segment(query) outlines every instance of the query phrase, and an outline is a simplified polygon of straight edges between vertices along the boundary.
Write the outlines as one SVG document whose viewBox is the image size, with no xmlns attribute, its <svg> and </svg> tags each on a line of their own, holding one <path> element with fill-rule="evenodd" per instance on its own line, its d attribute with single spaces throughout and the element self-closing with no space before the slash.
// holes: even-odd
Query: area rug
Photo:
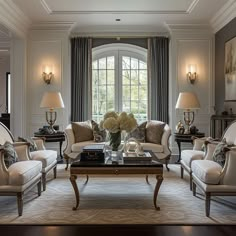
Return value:
<svg viewBox="0 0 236 236">
<path fill-rule="evenodd" d="M 47 189 L 38 198 L 36 188 L 24 196 L 24 203 L 23 216 L 19 217 L 17 212 L 16 197 L 0 197 L 0 223 L 3 224 L 235 224 L 236 220 L 236 197 L 214 198 L 211 204 L 211 214 L 209 218 L 205 216 L 205 204 L 203 195 L 199 192 L 195 198 L 189 188 L 189 178 L 186 174 L 182 180 L 180 177 L 180 165 L 171 164 L 169 172 L 164 169 L 164 178 L 157 199 L 157 203 L 160 207 L 160 211 L 156 211 L 153 204 L 153 193 L 156 181 L 155 176 L 149 176 L 150 184 L 147 184 L 144 176 L 91 176 L 87 184 L 85 185 L 86 176 L 80 176 L 76 179 L 80 190 L 80 204 L 78 210 L 74 211 L 71 209 L 75 204 L 75 195 L 71 184 L 69 180 L 69 171 L 64 171 L 65 165 L 59 163 L 57 179 L 53 179 L 52 174 L 48 175 Z"/>
</svg>

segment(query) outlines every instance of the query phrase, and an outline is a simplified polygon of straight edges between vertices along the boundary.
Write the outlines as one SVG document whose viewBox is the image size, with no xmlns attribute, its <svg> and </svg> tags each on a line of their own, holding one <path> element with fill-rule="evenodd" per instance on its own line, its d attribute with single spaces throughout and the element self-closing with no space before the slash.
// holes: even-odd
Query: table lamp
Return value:
<svg viewBox="0 0 236 236">
<path fill-rule="evenodd" d="M 40 105 L 41 108 L 49 108 L 49 111 L 46 111 L 46 120 L 49 125 L 49 130 L 51 133 L 55 133 L 57 132 L 53 127 L 53 126 L 55 123 L 57 118 L 57 114 L 56 111 L 53 110 L 56 108 L 64 108 L 64 104 L 60 92 L 45 92 L 42 98 Z"/>
<path fill-rule="evenodd" d="M 187 127 L 185 130 L 185 134 L 190 134 L 190 125 L 193 123 L 194 119 L 194 111 L 190 111 L 193 109 L 200 109 L 200 104 L 197 97 L 194 93 L 188 92 L 182 92 L 181 94 L 180 92 L 176 105 L 176 109 L 183 109 L 184 111 L 183 115 L 185 123 Z"/>
</svg>

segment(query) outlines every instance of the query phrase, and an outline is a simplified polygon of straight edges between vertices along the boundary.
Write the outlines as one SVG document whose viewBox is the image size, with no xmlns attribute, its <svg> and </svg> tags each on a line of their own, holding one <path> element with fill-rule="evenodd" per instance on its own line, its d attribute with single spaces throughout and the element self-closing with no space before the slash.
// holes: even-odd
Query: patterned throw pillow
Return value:
<svg viewBox="0 0 236 236">
<path fill-rule="evenodd" d="M 98 124 L 95 121 L 91 120 L 92 129 L 93 131 L 94 141 L 97 142 L 104 142 L 106 139 L 106 131 L 105 129 L 103 130 L 100 129 Z"/>
<path fill-rule="evenodd" d="M 144 122 L 139 125 L 138 125 L 136 129 L 129 133 L 128 134 L 126 137 L 127 141 L 130 138 L 134 138 L 140 142 L 145 142 L 146 129 L 147 121 Z"/>
<path fill-rule="evenodd" d="M 72 129 L 74 134 L 75 140 L 76 143 L 80 142 L 93 140 L 93 131 L 91 127 L 91 122 L 89 121 L 86 121 L 82 122 L 72 122 Z"/>
<path fill-rule="evenodd" d="M 4 145 L 3 144 L 4 154 L 4 161 L 7 168 L 14 163 L 18 161 L 18 157 L 13 145 L 13 144 L 7 141 L 6 141 Z"/>
<path fill-rule="evenodd" d="M 30 138 L 18 137 L 18 141 L 21 142 L 28 142 L 30 144 L 29 148 L 30 152 L 35 151 L 39 150 L 38 149 L 36 144 L 34 140 Z"/>
<path fill-rule="evenodd" d="M 161 144 L 161 141 L 164 130 L 165 124 L 164 122 L 151 120 L 147 122 L 146 131 L 146 142 L 155 143 L 157 144 Z"/>
<path fill-rule="evenodd" d="M 218 143 L 213 154 L 213 161 L 217 162 L 219 164 L 223 167 L 224 167 L 226 155 L 226 152 L 230 150 L 228 145 L 227 144 L 225 139 L 224 139 L 219 143 Z"/>
</svg>

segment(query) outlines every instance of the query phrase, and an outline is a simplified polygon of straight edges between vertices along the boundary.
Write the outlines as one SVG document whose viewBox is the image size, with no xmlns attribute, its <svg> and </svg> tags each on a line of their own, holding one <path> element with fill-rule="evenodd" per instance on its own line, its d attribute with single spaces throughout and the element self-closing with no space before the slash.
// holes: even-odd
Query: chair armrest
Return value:
<svg viewBox="0 0 236 236">
<path fill-rule="evenodd" d="M 171 150 L 169 148 L 169 139 L 171 135 L 171 130 L 169 126 L 169 125 L 166 124 L 164 128 L 164 130 L 161 141 L 161 145 L 162 145 L 164 149 L 164 153 L 167 155 L 170 155 L 171 154 Z"/>
<path fill-rule="evenodd" d="M 30 160 L 29 148 L 30 144 L 31 143 L 25 142 L 15 142 L 17 143 L 13 143 L 14 148 L 17 154 L 19 162 L 20 161 L 26 161 Z"/>
<path fill-rule="evenodd" d="M 4 154 L 3 147 L 2 149 L 0 145 L 0 185 L 4 185 L 8 184 L 8 172 L 7 168 L 5 164 L 4 158 Z"/>
<path fill-rule="evenodd" d="M 46 149 L 44 144 L 45 140 L 45 138 L 43 137 L 32 137 L 32 139 L 35 143 L 37 147 L 38 150 L 45 150 Z"/>
<path fill-rule="evenodd" d="M 220 181 L 221 184 L 228 185 L 236 185 L 236 173 L 235 169 L 236 165 L 236 152 L 235 150 L 231 151 L 233 150 L 226 152 L 226 161 L 224 167 L 222 171 L 222 177 Z"/>
<path fill-rule="evenodd" d="M 64 150 L 63 149 L 64 154 L 70 154 L 72 150 L 71 151 L 71 146 L 75 143 L 75 139 L 74 134 L 72 129 L 72 125 L 71 124 L 67 126 L 65 130 L 66 144 L 66 146 Z"/>
</svg>

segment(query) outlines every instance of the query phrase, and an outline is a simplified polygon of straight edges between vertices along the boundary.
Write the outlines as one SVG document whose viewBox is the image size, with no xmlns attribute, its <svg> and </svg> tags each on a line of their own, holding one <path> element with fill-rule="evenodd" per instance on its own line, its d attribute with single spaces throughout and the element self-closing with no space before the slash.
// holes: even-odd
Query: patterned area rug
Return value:
<svg viewBox="0 0 236 236">
<path fill-rule="evenodd" d="M 180 165 L 170 165 L 170 173 L 164 169 L 164 179 L 158 195 L 157 201 L 161 211 L 155 211 L 153 204 L 153 193 L 156 181 L 153 175 L 149 177 L 150 185 L 146 183 L 144 176 L 121 176 L 117 177 L 113 176 L 91 176 L 87 185 L 83 185 L 86 179 L 85 176 L 78 176 L 77 181 L 80 191 L 80 205 L 77 211 L 72 211 L 72 208 L 75 204 L 75 195 L 71 184 L 69 180 L 69 171 L 64 170 L 65 164 L 58 164 L 58 175 L 57 179 L 53 179 L 52 174 L 48 175 L 47 190 L 38 198 L 36 188 L 24 196 L 24 205 L 23 216 L 18 217 L 16 201 L 16 197 L 0 197 L 0 223 L 3 224 L 235 224 L 236 220 L 236 197 L 214 198 L 211 204 L 211 218 L 205 217 L 204 198 L 200 193 L 194 198 L 189 188 L 189 178 L 186 174 L 182 180 L 180 177 Z"/>
</svg>

